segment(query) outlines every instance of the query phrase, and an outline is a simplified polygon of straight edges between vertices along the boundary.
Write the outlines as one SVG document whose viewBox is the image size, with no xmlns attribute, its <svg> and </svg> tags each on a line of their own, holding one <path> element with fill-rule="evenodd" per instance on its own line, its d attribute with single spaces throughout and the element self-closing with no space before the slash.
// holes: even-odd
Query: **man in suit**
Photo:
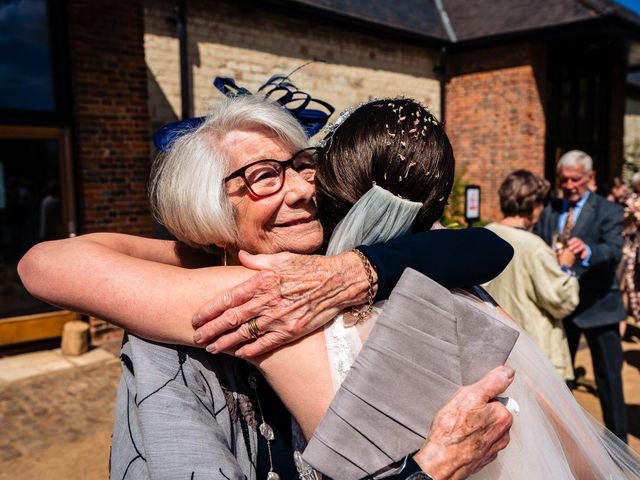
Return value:
<svg viewBox="0 0 640 480">
<path fill-rule="evenodd" d="M 627 441 L 627 417 L 623 393 L 621 372 L 623 357 L 618 324 L 627 317 L 615 273 L 615 268 L 621 258 L 622 245 L 623 211 L 621 207 L 589 191 L 589 183 L 595 179 L 592 158 L 584 152 L 573 150 L 563 155 L 557 165 L 557 172 L 564 199 L 552 201 L 545 209 L 533 230 L 555 249 L 568 248 L 577 256 L 574 270 L 579 279 L 580 289 L 580 301 L 577 308 L 564 322 L 571 354 L 574 362 L 581 333 L 585 335 L 591 352 L 596 383 L 606 426 L 621 439 Z"/>
</svg>

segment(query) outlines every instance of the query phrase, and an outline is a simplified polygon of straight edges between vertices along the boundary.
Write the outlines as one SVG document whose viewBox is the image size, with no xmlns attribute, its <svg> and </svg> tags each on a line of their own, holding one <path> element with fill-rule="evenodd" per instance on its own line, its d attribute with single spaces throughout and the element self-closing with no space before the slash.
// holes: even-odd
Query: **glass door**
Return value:
<svg viewBox="0 0 640 480">
<path fill-rule="evenodd" d="M 38 242 L 63 238 L 75 234 L 75 215 L 69 135 L 68 129 L 52 127 L 6 127 L 0 127 L 0 346 L 60 336 L 63 323 L 75 316 L 69 312 L 61 311 L 32 297 L 23 287 L 16 272 L 17 263 L 27 250 Z"/>
</svg>

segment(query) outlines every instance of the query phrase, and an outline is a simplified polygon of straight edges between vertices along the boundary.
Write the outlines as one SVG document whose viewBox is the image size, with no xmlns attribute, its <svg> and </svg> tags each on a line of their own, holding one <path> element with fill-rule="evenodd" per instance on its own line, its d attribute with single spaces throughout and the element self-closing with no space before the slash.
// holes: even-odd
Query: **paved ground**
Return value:
<svg viewBox="0 0 640 480">
<path fill-rule="evenodd" d="M 0 480 L 102 480 L 108 477 L 107 470 L 114 398 L 120 371 L 119 362 L 116 357 L 103 354 L 93 356 L 100 359 L 83 366 L 75 365 L 12 381 L 2 380 L 2 374 L 7 375 L 6 369 L 2 370 L 2 363 L 7 359 L 0 359 Z M 626 361 L 624 369 L 625 391 L 631 425 L 630 443 L 636 451 L 640 450 L 640 329 L 631 326 L 624 343 Z M 597 418 L 601 418 L 597 397 L 585 386 L 575 393 L 579 402 Z M 588 349 L 582 349 L 576 363 L 586 369 L 587 385 L 592 377 Z"/>
<path fill-rule="evenodd" d="M 640 327 L 633 325 L 629 325 L 623 342 L 624 356 L 623 376 L 625 399 L 627 407 L 629 426 L 629 444 L 635 451 L 640 453 Z M 586 380 L 580 388 L 574 392 L 575 396 L 579 403 L 597 419 L 602 422 L 602 415 L 598 399 L 595 395 L 592 368 L 588 348 L 583 348 L 578 354 L 576 361 L 576 367 L 583 367 L 586 372 Z"/>
<path fill-rule="evenodd" d="M 120 363 L 116 357 L 102 350 L 94 350 L 91 354 L 95 361 L 88 362 L 89 358 L 85 356 L 85 365 L 60 368 L 42 374 L 13 381 L 3 381 L 0 374 L 0 414 L 1 423 L 0 446 L 0 480 L 16 479 L 87 480 L 108 478 L 108 460 L 114 399 L 120 373 Z M 41 358 L 35 358 L 30 354 L 29 360 L 22 363 L 32 365 L 32 370 L 39 371 Z M 8 359 L 1 359 L 1 369 Z M 25 367 L 17 370 L 23 373 L 29 369 Z M 6 375 L 9 369 L 5 368 L 1 372 Z M 77 363 L 84 363 L 76 358 Z"/>
</svg>

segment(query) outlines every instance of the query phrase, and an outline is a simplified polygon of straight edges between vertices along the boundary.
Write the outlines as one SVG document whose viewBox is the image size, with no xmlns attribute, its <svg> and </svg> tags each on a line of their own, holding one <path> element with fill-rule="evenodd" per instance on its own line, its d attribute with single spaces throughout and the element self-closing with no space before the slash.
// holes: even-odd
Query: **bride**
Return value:
<svg viewBox="0 0 640 480">
<path fill-rule="evenodd" d="M 466 374 L 462 367 L 442 366 L 443 358 L 457 356 L 434 342 L 442 342 L 446 325 L 424 311 L 447 313 L 447 291 L 414 272 L 407 271 L 398 285 L 372 331 L 369 320 L 355 328 L 345 328 L 343 314 L 327 326 L 325 332 L 334 390 L 341 384 L 345 387 L 334 400 L 305 452 L 305 457 L 312 464 L 335 478 L 357 478 L 381 470 L 380 455 L 365 456 L 372 446 L 387 453 L 397 449 L 398 437 L 412 438 L 422 424 L 400 414 L 434 384 L 443 385 L 442 377 L 455 383 L 457 375 Z M 448 142 L 441 126 L 415 102 L 407 100 L 386 100 L 367 104 L 355 110 L 328 140 L 325 149 L 325 161 L 318 167 L 317 178 L 321 205 L 330 205 L 324 225 L 329 229 L 337 223 L 326 253 L 333 254 L 364 244 L 380 241 L 413 230 L 427 229 L 434 220 L 424 217 L 424 206 L 443 199 L 430 197 L 420 184 L 427 176 L 447 173 Z M 518 373 L 507 394 L 519 403 L 519 413 L 514 420 L 510 444 L 498 459 L 473 477 L 491 479 L 551 478 L 561 479 L 640 478 L 637 458 L 616 437 L 594 421 L 580 408 L 546 357 L 526 334 L 521 331 L 508 362 Z M 503 327 L 517 328 L 480 288 L 453 294 L 457 309 L 466 304 L 465 315 L 454 314 L 462 364 L 466 349 L 477 363 L 492 351 L 492 342 L 505 342 Z M 477 321 L 478 317 L 468 318 L 476 308 L 498 322 L 487 336 L 475 324 L 473 339 L 465 343 L 462 334 L 467 323 Z M 417 150 L 425 149 L 429 162 L 410 154 Z M 421 145 L 424 132 L 432 130 L 425 145 Z M 408 448 L 419 446 L 418 440 L 407 441 Z M 364 412 L 360 415 L 344 416 L 342 412 Z M 424 381 L 431 375 L 438 375 L 437 381 Z M 346 170 L 344 158 L 354 159 Z M 388 418 L 399 419 L 391 427 Z M 435 141 L 440 135 L 446 140 Z"/>
<path fill-rule="evenodd" d="M 416 419 L 406 418 L 405 410 L 416 411 L 411 400 L 425 397 L 433 383 L 453 386 L 463 384 L 462 365 L 455 352 L 472 351 L 470 366 L 483 361 L 485 352 L 492 352 L 492 334 L 499 331 L 507 345 L 511 325 L 479 290 L 451 294 L 424 277 L 408 271 L 376 323 L 373 315 L 348 329 L 340 315 L 323 336 L 316 334 L 255 361 L 309 436 L 316 430 L 305 455 L 314 466 L 336 478 L 359 478 L 378 471 L 376 462 L 387 454 L 388 465 L 400 459 L 392 452 L 398 440 L 382 431 L 373 442 L 378 454 L 367 456 L 371 449 L 366 436 L 354 437 L 354 442 L 345 442 L 342 433 L 374 423 L 379 419 L 358 413 L 357 407 L 370 414 L 378 411 L 378 417 L 397 419 L 407 436 L 405 455 L 415 452 L 416 439 L 423 438 L 427 423 L 417 432 L 406 427 Z M 374 101 L 355 110 L 331 135 L 324 148 L 325 160 L 319 164 L 316 179 L 323 194 L 320 199 L 327 231 L 337 224 L 329 245 L 329 253 L 343 252 L 363 243 L 383 241 L 407 232 L 428 229 L 439 216 L 451 186 L 453 175 L 453 155 L 441 125 L 421 106 L 410 100 Z M 638 473 L 636 460 L 605 433 L 597 432 L 542 355 L 522 333 L 509 360 L 518 370 L 518 378 L 509 394 L 517 399 L 521 409 L 512 432 L 512 443 L 497 461 L 478 474 L 488 478 L 619 478 Z M 453 328 L 454 333 L 466 330 L 463 312 L 493 321 L 495 330 L 468 337 L 466 344 L 447 346 L 440 329 Z M 328 412 L 316 431 L 318 407 L 343 381 L 346 392 L 368 392 L 368 396 L 354 397 L 350 403 L 340 393 L 328 407 L 325 400 L 320 410 Z M 315 367 L 321 379 L 307 383 L 290 381 L 292 377 L 306 378 Z M 416 351 L 397 343 L 404 328 L 406 339 L 423 348 Z M 425 188 L 436 179 L 447 192 L 444 196 L 436 189 Z M 362 470 L 360 474 L 340 476 L 355 464 Z M 421 318 L 427 307 L 438 314 Z M 346 404 L 352 417 L 339 416 Z M 388 364 L 406 367 L 401 371 L 391 369 Z M 326 367 L 332 377 L 321 374 Z M 375 373 L 376 383 L 367 382 Z M 328 353 L 327 364 L 321 359 Z M 310 387 L 316 397 L 309 397 Z"/>
</svg>

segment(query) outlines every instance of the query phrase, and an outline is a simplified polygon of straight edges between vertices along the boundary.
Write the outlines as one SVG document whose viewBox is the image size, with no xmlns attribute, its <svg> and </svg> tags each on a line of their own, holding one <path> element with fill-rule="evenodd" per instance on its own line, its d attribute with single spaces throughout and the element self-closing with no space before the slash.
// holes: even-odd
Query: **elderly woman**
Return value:
<svg viewBox="0 0 640 480">
<path fill-rule="evenodd" d="M 220 107 L 202 127 L 181 137 L 160 160 L 154 173 L 153 200 L 156 211 L 177 237 L 195 246 L 206 247 L 214 243 L 225 248 L 228 263 L 236 263 L 240 247 L 254 253 L 270 253 L 285 250 L 307 253 L 320 248 L 323 233 L 316 217 L 313 179 L 308 172 L 314 165 L 314 152 L 307 149 L 306 138 L 294 120 L 281 109 L 256 99 L 235 99 Z M 201 349 L 161 346 L 130 335 L 123 348 L 123 378 L 118 396 L 112 460 L 112 477 L 177 478 L 194 471 L 217 478 L 264 477 L 273 469 L 286 476 L 292 471 L 291 457 L 285 453 L 291 444 L 285 417 L 274 395 L 242 363 L 228 356 L 210 356 Z M 254 274 L 240 267 L 184 269 L 202 264 L 201 257 L 175 243 L 108 234 L 95 234 L 37 246 L 25 256 L 18 270 L 31 293 L 53 303 L 101 316 L 153 340 L 191 345 L 193 332 L 187 318 L 213 294 Z M 385 296 L 406 265 L 412 263 L 449 286 L 473 284 L 491 277 L 507 262 L 511 252 L 482 231 L 458 232 L 441 231 L 422 234 L 418 240 L 399 239 L 390 244 L 391 265 L 385 265 L 383 248 L 370 247 L 367 254 L 378 259 L 370 279 L 358 254 L 350 251 L 334 257 L 305 257 L 306 271 L 290 277 L 289 286 L 302 280 L 311 286 L 297 285 L 297 307 L 308 311 L 306 324 L 287 327 L 256 325 L 270 337 L 291 339 L 291 329 L 301 337 L 329 320 L 345 307 L 366 301 L 371 286 Z M 467 472 L 479 467 L 504 443 L 497 442 L 504 431 L 504 420 L 493 423 L 497 407 L 476 402 L 474 408 L 488 415 L 469 432 L 445 449 L 444 459 L 450 459 L 452 469 L 485 427 L 483 448 L 473 452 L 474 461 L 462 468 Z M 264 421 L 261 410 L 250 407 L 260 402 L 276 433 L 257 436 L 257 424 Z M 506 386 L 505 380 L 493 378 L 479 390 L 489 398 Z M 457 249 L 456 262 L 427 254 L 432 250 L 440 252 Z M 489 255 L 472 255 L 465 243 L 485 246 Z M 309 425 L 317 424 L 323 411 L 308 414 Z M 317 382 L 321 369 L 306 374 Z M 436 422 L 432 431 L 447 440 Z M 329 389 L 320 403 L 326 404 L 332 395 Z M 303 385 L 307 378 L 295 378 L 293 384 Z M 246 335 L 246 325 L 237 330 Z"/>
<path fill-rule="evenodd" d="M 485 287 L 515 321 L 546 353 L 561 377 L 568 381 L 574 379 L 572 364 L 562 320 L 577 307 L 579 299 L 579 287 L 577 278 L 571 273 L 576 256 L 568 249 L 563 249 L 556 255 L 542 239 L 530 231 L 542 212 L 549 189 L 549 183 L 529 171 L 519 170 L 513 172 L 506 177 L 499 189 L 500 205 L 504 218 L 486 227 L 491 230 L 513 246 L 515 254 L 513 259 L 506 269 Z"/>
</svg>

